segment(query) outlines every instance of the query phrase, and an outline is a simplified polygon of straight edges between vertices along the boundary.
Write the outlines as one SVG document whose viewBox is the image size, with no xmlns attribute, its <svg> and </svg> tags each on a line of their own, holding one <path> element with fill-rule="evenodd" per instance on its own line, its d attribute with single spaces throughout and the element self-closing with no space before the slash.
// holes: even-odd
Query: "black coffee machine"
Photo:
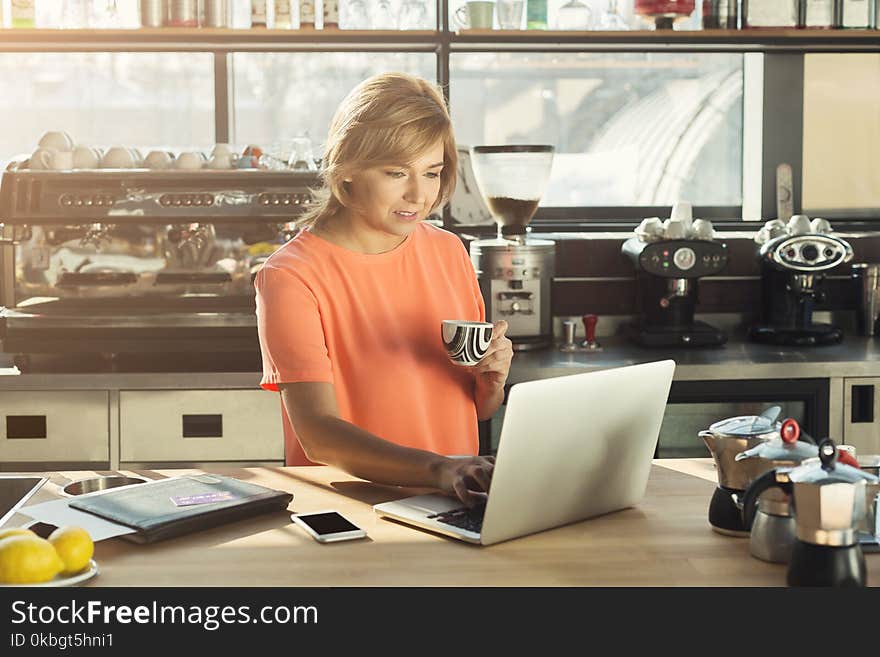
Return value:
<svg viewBox="0 0 880 657">
<path fill-rule="evenodd" d="M 724 269 L 728 261 L 727 244 L 712 240 L 688 239 L 663 239 L 651 242 L 637 236 L 624 241 L 621 252 L 631 259 L 635 267 L 638 292 L 639 317 L 636 323 L 628 328 L 629 335 L 639 344 L 646 347 L 701 346 L 721 346 L 728 340 L 723 331 L 693 318 L 698 300 L 698 278 L 716 274 Z"/>
<path fill-rule="evenodd" d="M 826 233 L 810 232 L 794 235 L 787 232 L 769 239 L 761 245 L 758 252 L 761 268 L 762 294 L 759 322 L 751 328 L 749 336 L 752 341 L 771 344 L 807 346 L 839 343 L 843 336 L 842 329 L 829 324 L 814 323 L 812 319 L 816 304 L 824 302 L 825 294 L 823 289 L 826 272 L 852 259 L 853 253 L 850 244 L 838 237 Z"/>
</svg>

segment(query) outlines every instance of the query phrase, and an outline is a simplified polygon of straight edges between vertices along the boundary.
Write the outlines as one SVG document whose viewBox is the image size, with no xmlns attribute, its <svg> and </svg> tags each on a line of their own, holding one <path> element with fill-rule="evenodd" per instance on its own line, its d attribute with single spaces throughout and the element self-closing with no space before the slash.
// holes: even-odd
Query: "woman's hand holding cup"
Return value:
<svg viewBox="0 0 880 657">
<path fill-rule="evenodd" d="M 492 338 L 488 349 L 483 357 L 472 369 L 476 377 L 477 385 L 483 385 L 490 388 L 499 388 L 503 387 L 507 379 L 514 353 L 511 340 L 505 336 L 508 328 L 508 322 L 501 320 L 493 324 Z"/>
</svg>

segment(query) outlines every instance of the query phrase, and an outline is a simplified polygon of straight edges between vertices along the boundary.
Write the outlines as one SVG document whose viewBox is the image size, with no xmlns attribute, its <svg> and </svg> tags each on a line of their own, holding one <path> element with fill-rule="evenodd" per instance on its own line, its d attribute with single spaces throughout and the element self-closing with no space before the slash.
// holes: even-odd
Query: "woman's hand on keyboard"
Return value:
<svg viewBox="0 0 880 657">
<path fill-rule="evenodd" d="M 465 506 L 472 507 L 485 502 L 489 489 L 494 468 L 495 457 L 489 456 L 475 456 L 464 458 L 446 458 L 440 473 L 440 488 L 445 492 L 454 494 Z"/>
</svg>

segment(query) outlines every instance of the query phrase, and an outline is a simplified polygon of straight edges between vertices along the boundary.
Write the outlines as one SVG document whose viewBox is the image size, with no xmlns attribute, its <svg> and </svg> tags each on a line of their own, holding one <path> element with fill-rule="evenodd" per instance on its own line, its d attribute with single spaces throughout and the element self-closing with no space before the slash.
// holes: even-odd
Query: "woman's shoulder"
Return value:
<svg viewBox="0 0 880 657">
<path fill-rule="evenodd" d="M 419 224 L 417 233 L 425 243 L 430 243 L 433 248 L 442 247 L 446 248 L 458 255 L 464 248 L 464 244 L 459 236 L 434 224 L 423 221 Z"/>
<path fill-rule="evenodd" d="M 319 260 L 314 236 L 309 235 L 307 231 L 301 231 L 299 234 L 274 251 L 262 264 L 261 270 L 284 273 L 299 279 L 307 280 L 314 271 Z"/>
</svg>

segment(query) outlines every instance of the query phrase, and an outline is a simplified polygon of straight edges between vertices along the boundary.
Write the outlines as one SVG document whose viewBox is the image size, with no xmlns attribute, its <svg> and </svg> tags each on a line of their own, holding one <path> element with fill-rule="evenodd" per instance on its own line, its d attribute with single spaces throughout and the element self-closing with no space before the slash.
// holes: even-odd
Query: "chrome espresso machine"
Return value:
<svg viewBox="0 0 880 657">
<path fill-rule="evenodd" d="M 508 146 L 477 146 L 472 148 L 471 159 L 477 185 L 498 227 L 497 238 L 471 241 L 470 253 L 485 303 L 487 322 L 506 320 L 509 326 L 507 334 L 516 350 L 536 349 L 552 345 L 551 285 L 555 268 L 555 241 L 530 238 L 526 231 L 545 190 L 553 159 L 554 147 L 549 145 L 512 145 Z"/>
<path fill-rule="evenodd" d="M 260 361 L 254 310 L 253 278 L 267 256 L 297 233 L 291 221 L 313 202 L 312 191 L 318 184 L 317 173 L 252 169 L 175 171 L 137 169 L 66 171 L 28 170 L 24 162 L 12 162 L 3 174 L 0 190 L 0 340 L 22 371 L 202 371 L 259 370 Z"/>
</svg>

